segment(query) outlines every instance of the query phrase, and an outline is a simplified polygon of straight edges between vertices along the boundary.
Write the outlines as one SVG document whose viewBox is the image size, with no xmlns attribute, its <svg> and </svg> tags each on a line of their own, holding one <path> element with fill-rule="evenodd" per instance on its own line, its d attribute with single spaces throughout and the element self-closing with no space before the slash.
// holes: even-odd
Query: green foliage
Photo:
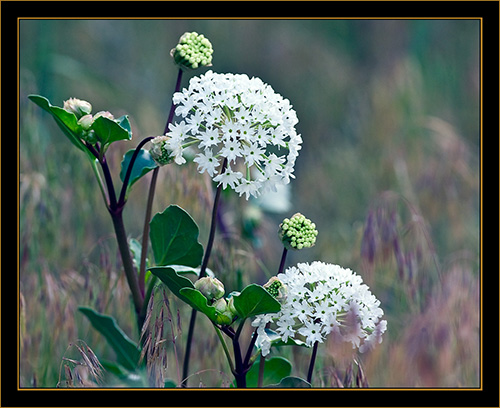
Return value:
<svg viewBox="0 0 500 408">
<path fill-rule="evenodd" d="M 128 337 L 118 325 L 116 321 L 113 317 L 101 314 L 88 307 L 79 307 L 78 310 L 84 314 L 89 320 L 94 328 L 102 334 L 106 339 L 108 343 L 116 353 L 118 363 L 129 370 L 136 370 L 139 361 L 140 351 L 137 345 Z"/>
<path fill-rule="evenodd" d="M 219 314 L 214 306 L 208 305 L 208 300 L 199 290 L 186 287 L 179 290 L 180 295 L 181 295 L 185 302 L 198 311 L 206 315 L 209 319 L 215 323 L 218 323 L 217 317 Z"/>
<path fill-rule="evenodd" d="M 277 384 L 272 384 L 267 386 L 267 388 L 311 388 L 311 384 L 305 380 L 301 378 L 293 376 L 289 376 L 282 378 L 280 382 Z"/>
<path fill-rule="evenodd" d="M 189 214 L 180 207 L 176 205 L 171 205 L 161 213 L 156 214 L 150 222 L 150 238 L 156 265 L 163 266 L 172 264 L 196 267 L 201 264 L 203 253 L 203 246 L 198 242 L 199 228 Z"/>
<path fill-rule="evenodd" d="M 233 295 L 234 301 L 234 306 L 237 311 L 240 318 L 246 318 L 260 314 L 269 313 L 275 313 L 280 311 L 281 305 L 269 292 L 261 286 L 256 284 L 250 284 L 242 290 L 242 291 L 238 296 L 237 294 Z"/>
<path fill-rule="evenodd" d="M 90 159 L 94 159 L 91 153 L 85 146 L 82 140 L 84 133 L 83 129 L 74 113 L 69 112 L 62 108 L 52 105 L 48 99 L 39 95 L 29 95 L 28 98 L 40 107 L 52 115 L 59 127 L 72 143 L 74 145 L 81 150 L 87 153 Z M 116 141 L 132 139 L 132 133 L 128 117 L 125 115 L 115 120 L 102 116 L 97 117 L 92 123 L 88 131 L 93 131 L 98 141 L 101 143 L 104 152 L 110 144 Z"/>
<path fill-rule="evenodd" d="M 39 95 L 29 95 L 28 98 L 44 110 L 51 114 L 59 127 L 72 144 L 81 150 L 87 153 L 90 159 L 94 159 L 91 153 L 86 148 L 79 135 L 82 128 L 77 124 L 78 120 L 74 114 L 67 111 L 62 108 L 52 105 L 47 98 Z"/>
<path fill-rule="evenodd" d="M 264 373 L 262 382 L 262 386 L 268 386 L 274 384 L 280 383 L 281 380 L 289 376 L 292 369 L 292 365 L 289 360 L 279 356 L 275 356 L 265 360 L 264 367 Z M 253 388 L 258 386 L 258 378 L 261 361 L 260 360 L 253 364 L 247 375 L 247 387 Z"/>
<path fill-rule="evenodd" d="M 98 141 L 104 146 L 108 146 L 115 141 L 124 140 L 132 140 L 132 133 L 130 129 L 130 124 L 127 116 L 123 116 L 115 120 L 110 119 L 104 116 L 100 116 L 95 119 L 90 129 L 95 131 Z"/>
<path fill-rule="evenodd" d="M 188 304 L 189 300 L 180 293 L 181 289 L 188 288 L 195 289 L 193 283 L 187 278 L 179 275 L 173 268 L 164 266 L 160 266 L 156 267 L 153 267 L 149 269 L 152 274 L 160 279 L 172 292 L 175 295 Z"/>
<path fill-rule="evenodd" d="M 131 171 L 128 186 L 129 190 L 133 184 L 150 171 L 158 166 L 149 153 L 150 152 L 144 149 L 140 149 L 138 153 Z M 123 183 L 124 180 L 133 155 L 136 149 L 132 149 L 127 151 L 122 160 L 121 165 L 120 178 Z"/>
</svg>

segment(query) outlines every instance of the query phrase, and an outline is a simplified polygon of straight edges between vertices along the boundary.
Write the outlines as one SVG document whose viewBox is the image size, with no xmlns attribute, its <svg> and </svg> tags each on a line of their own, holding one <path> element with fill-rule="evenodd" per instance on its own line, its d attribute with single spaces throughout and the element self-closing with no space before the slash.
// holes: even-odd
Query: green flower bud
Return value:
<svg viewBox="0 0 500 408">
<path fill-rule="evenodd" d="M 63 109 L 69 112 L 75 114 L 78 120 L 83 116 L 90 114 L 92 110 L 92 106 L 89 102 L 81 100 L 75 98 L 71 98 L 65 102 L 64 100 Z"/>
<path fill-rule="evenodd" d="M 237 315 L 237 311 L 235 307 L 234 306 L 234 298 L 232 295 L 227 301 L 228 306 L 228 310 L 232 313 L 233 316 L 236 316 Z"/>
<path fill-rule="evenodd" d="M 169 149 L 166 143 L 170 138 L 167 136 L 157 136 L 151 141 L 152 147 L 149 151 L 152 157 L 158 165 L 162 166 L 168 164 L 174 160 L 173 152 Z"/>
<path fill-rule="evenodd" d="M 216 319 L 216 323 L 223 325 L 228 325 L 232 322 L 234 315 L 230 309 L 228 304 L 226 300 L 223 298 L 219 298 L 221 299 L 216 300 L 213 305 L 216 309 L 217 313 Z"/>
<path fill-rule="evenodd" d="M 311 247 L 315 245 L 316 239 L 318 232 L 316 229 L 316 225 L 300 213 L 295 213 L 290 219 L 285 218 L 279 227 L 279 236 L 286 249 L 294 249 L 298 250 Z"/>
<path fill-rule="evenodd" d="M 210 277 L 203 277 L 198 280 L 194 283 L 194 287 L 198 290 L 211 302 L 218 299 L 222 298 L 225 292 L 224 286 L 218 279 Z"/>
<path fill-rule="evenodd" d="M 175 63 L 183 69 L 196 69 L 201 66 L 211 66 L 212 56 L 213 50 L 212 45 L 209 40 L 202 35 L 195 32 L 186 32 L 180 37 L 179 42 L 176 47 L 171 50 L 170 54 L 174 59 Z"/>
<path fill-rule="evenodd" d="M 94 120 L 92 115 L 90 114 L 89 114 L 82 116 L 77 122 L 82 128 L 82 129 L 86 131 L 89 130 L 92 125 L 93 121 Z"/>
<path fill-rule="evenodd" d="M 278 278 L 274 276 L 275 277 L 271 277 L 267 283 L 262 286 L 277 300 L 281 303 L 286 299 L 286 287 Z"/>
</svg>

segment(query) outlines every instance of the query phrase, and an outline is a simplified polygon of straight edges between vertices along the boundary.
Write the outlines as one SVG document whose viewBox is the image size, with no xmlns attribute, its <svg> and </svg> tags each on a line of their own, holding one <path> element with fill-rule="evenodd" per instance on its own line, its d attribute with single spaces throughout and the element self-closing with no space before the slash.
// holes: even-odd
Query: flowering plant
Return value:
<svg viewBox="0 0 500 408">
<path fill-rule="evenodd" d="M 72 97 L 59 108 L 40 95 L 29 95 L 32 101 L 51 115 L 70 142 L 86 155 L 94 172 L 103 200 L 112 220 L 125 274 L 131 293 L 141 339 L 137 345 L 125 335 L 114 319 L 86 307 L 80 309 L 96 329 L 104 335 L 117 354 L 116 372 L 137 372 L 153 363 L 151 322 L 155 287 L 163 286 L 192 309 L 186 342 L 182 377 L 179 370 L 177 386 L 186 387 L 189 376 L 190 353 L 197 313 L 201 313 L 208 318 L 219 339 L 236 387 L 264 386 L 264 363 L 273 345 L 299 345 L 314 347 L 307 380 L 290 376 L 291 365 L 286 359 L 274 360 L 280 367 L 280 378 L 273 377 L 275 387 L 310 387 L 317 348 L 333 332 L 363 352 L 380 342 L 386 327 L 380 303 L 358 275 L 348 269 L 318 261 L 285 268 L 288 250 L 301 250 L 315 246 L 318 234 L 315 224 L 299 212 L 283 220 L 277 234 L 284 246 L 277 275 L 263 285 L 253 283 L 226 294 L 225 286 L 208 267 L 215 237 L 221 191 L 229 187 L 242 198 L 258 197 L 287 184 L 294 178 L 294 168 L 303 140 L 295 129 L 298 119 L 291 103 L 258 78 L 240 74 L 208 72 L 190 79 L 188 87 L 181 90 L 182 72 L 211 65 L 213 49 L 209 39 L 195 32 L 184 34 L 170 53 L 179 69 L 170 112 L 162 136 L 146 137 L 124 155 L 120 171 L 121 191 L 116 193 L 106 154 L 112 143 L 133 139 L 127 115 L 116 119 L 109 111 L 92 114 L 92 104 Z M 197 150 L 193 159 L 199 173 L 206 173 L 213 179 L 215 191 L 210 231 L 205 248 L 198 240 L 199 229 L 193 218 L 181 207 L 172 205 L 151 217 L 157 175 L 161 167 L 173 163 L 180 165 L 187 163 L 186 151 L 194 146 Z M 123 216 L 129 191 L 136 182 L 152 171 L 142 242 L 127 239 Z M 243 353 L 241 338 L 244 326 L 249 320 L 255 329 Z M 247 383 L 247 373 L 258 371 L 257 381 Z M 229 337 L 233 350 L 232 355 L 226 342 Z M 275 332 L 270 329 L 272 323 L 276 326 Z M 168 382 L 161 378 L 162 387 Z M 152 252 L 148 258 L 149 242 Z"/>
</svg>

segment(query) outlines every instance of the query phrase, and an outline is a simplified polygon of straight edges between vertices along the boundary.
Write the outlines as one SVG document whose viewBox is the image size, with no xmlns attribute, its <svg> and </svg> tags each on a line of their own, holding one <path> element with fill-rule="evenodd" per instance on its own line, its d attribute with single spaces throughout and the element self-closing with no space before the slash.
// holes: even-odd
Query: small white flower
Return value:
<svg viewBox="0 0 500 408">
<path fill-rule="evenodd" d="M 235 189 L 239 180 L 244 176 L 239 172 L 233 172 L 229 166 L 225 171 L 225 172 L 216 176 L 213 180 L 219 183 L 219 185 L 222 184 L 224 190 L 228 184 L 231 188 Z"/>
<path fill-rule="evenodd" d="M 207 171 L 212 178 L 216 172 L 216 168 L 219 164 L 219 161 L 213 155 L 211 150 L 206 150 L 205 153 L 206 154 L 200 153 L 192 160 L 198 163 L 198 170 L 201 172 Z"/>
<path fill-rule="evenodd" d="M 229 163 L 236 160 L 237 157 L 241 157 L 242 155 L 242 150 L 240 145 L 238 141 L 234 140 L 235 141 L 229 141 L 225 143 L 223 148 L 220 150 L 220 154 L 224 157 L 226 157 Z"/>
<path fill-rule="evenodd" d="M 247 201 L 250 195 L 251 195 L 257 198 L 260 185 L 261 184 L 257 181 L 253 181 L 245 179 L 242 179 L 240 185 L 236 186 L 235 191 L 241 195 L 245 194 L 246 196 Z"/>
</svg>

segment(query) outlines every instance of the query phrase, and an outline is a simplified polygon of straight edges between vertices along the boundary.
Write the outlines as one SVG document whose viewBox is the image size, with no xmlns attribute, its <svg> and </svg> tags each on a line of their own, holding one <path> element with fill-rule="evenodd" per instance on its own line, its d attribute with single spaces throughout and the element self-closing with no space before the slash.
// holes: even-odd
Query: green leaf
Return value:
<svg viewBox="0 0 500 408">
<path fill-rule="evenodd" d="M 199 231 L 198 227 L 189 214 L 177 205 L 170 205 L 164 212 L 156 214 L 150 222 L 150 239 L 156 264 L 162 266 L 173 264 L 196 267 L 201 264 L 203 253 L 203 247 L 198 241 Z"/>
<path fill-rule="evenodd" d="M 199 275 L 201 271 L 201 267 L 197 267 L 195 268 L 183 265 L 169 265 L 167 266 L 175 270 L 178 274 L 187 275 L 193 275 L 193 277 L 199 278 Z M 206 276 L 213 277 L 215 276 L 212 270 L 208 268 L 207 268 L 205 272 L 206 272 Z"/>
<path fill-rule="evenodd" d="M 39 95 L 29 95 L 28 98 L 33 102 L 53 116 L 57 124 L 71 143 L 81 150 L 87 153 L 92 160 L 94 160 L 93 156 L 86 147 L 79 136 L 80 128 L 77 123 L 78 121 L 75 115 L 59 107 L 53 106 L 47 98 Z"/>
<path fill-rule="evenodd" d="M 183 288 L 178 292 L 187 300 L 185 300 L 190 306 L 199 311 L 203 313 L 211 320 L 215 323 L 218 313 L 215 307 L 208 305 L 208 300 L 199 290 L 190 288 Z"/>
<path fill-rule="evenodd" d="M 194 289 L 194 285 L 188 278 L 181 276 L 173 269 L 169 267 L 164 266 L 155 267 L 149 268 L 150 272 L 155 276 L 156 276 L 178 297 L 185 302 L 189 303 L 188 299 L 180 293 L 181 289 L 186 288 Z"/>
<path fill-rule="evenodd" d="M 209 305 L 208 300 L 199 290 L 195 289 L 193 283 L 187 278 L 182 276 L 171 267 L 164 266 L 162 267 L 153 267 L 149 269 L 153 275 L 157 276 L 176 296 L 195 309 L 205 314 L 211 320 L 215 323 L 218 313 L 215 307 Z"/>
<path fill-rule="evenodd" d="M 280 312 L 281 304 L 265 289 L 261 286 L 256 284 L 251 284 L 244 288 L 239 295 L 234 295 L 234 306 L 236 309 L 240 318 L 246 318 L 260 314 Z"/>
<path fill-rule="evenodd" d="M 127 188 L 129 188 L 138 180 L 150 171 L 158 166 L 151 156 L 148 151 L 144 149 L 140 149 L 133 166 L 130 176 L 129 183 Z M 136 149 L 131 149 L 125 154 L 121 163 L 121 167 L 120 178 L 123 183 L 128 168 L 133 155 Z"/>
<path fill-rule="evenodd" d="M 169 379 L 166 379 L 164 382 L 164 388 L 175 388 L 177 387 L 177 383 L 173 380 Z"/>
<path fill-rule="evenodd" d="M 133 370 L 137 368 L 140 355 L 140 351 L 137 346 L 122 330 L 117 324 L 116 320 L 112 317 L 98 313 L 92 309 L 87 307 L 79 307 L 78 310 L 84 314 L 89 320 L 94 328 L 102 334 L 106 339 L 115 352 L 117 356 L 118 363 L 129 370 Z"/>
<path fill-rule="evenodd" d="M 301 378 L 292 376 L 287 376 L 282 379 L 279 383 L 275 384 L 268 385 L 266 388 L 311 388 L 311 384 L 305 380 Z"/>
<path fill-rule="evenodd" d="M 101 143 L 103 147 L 110 144 L 113 142 L 121 140 L 129 140 L 132 138 L 132 134 L 128 120 L 126 116 L 116 119 L 121 123 L 117 123 L 117 121 L 110 119 L 104 116 L 100 116 L 94 120 L 90 129 L 94 131 L 98 139 Z"/>
<path fill-rule="evenodd" d="M 263 381 L 261 386 L 264 386 L 279 383 L 284 378 L 290 375 L 292 368 L 292 364 L 285 358 L 277 356 L 265 360 Z M 246 377 L 247 383 L 247 387 L 253 388 L 258 386 L 258 378 L 260 362 L 260 358 L 259 361 L 253 364 Z"/>
</svg>

